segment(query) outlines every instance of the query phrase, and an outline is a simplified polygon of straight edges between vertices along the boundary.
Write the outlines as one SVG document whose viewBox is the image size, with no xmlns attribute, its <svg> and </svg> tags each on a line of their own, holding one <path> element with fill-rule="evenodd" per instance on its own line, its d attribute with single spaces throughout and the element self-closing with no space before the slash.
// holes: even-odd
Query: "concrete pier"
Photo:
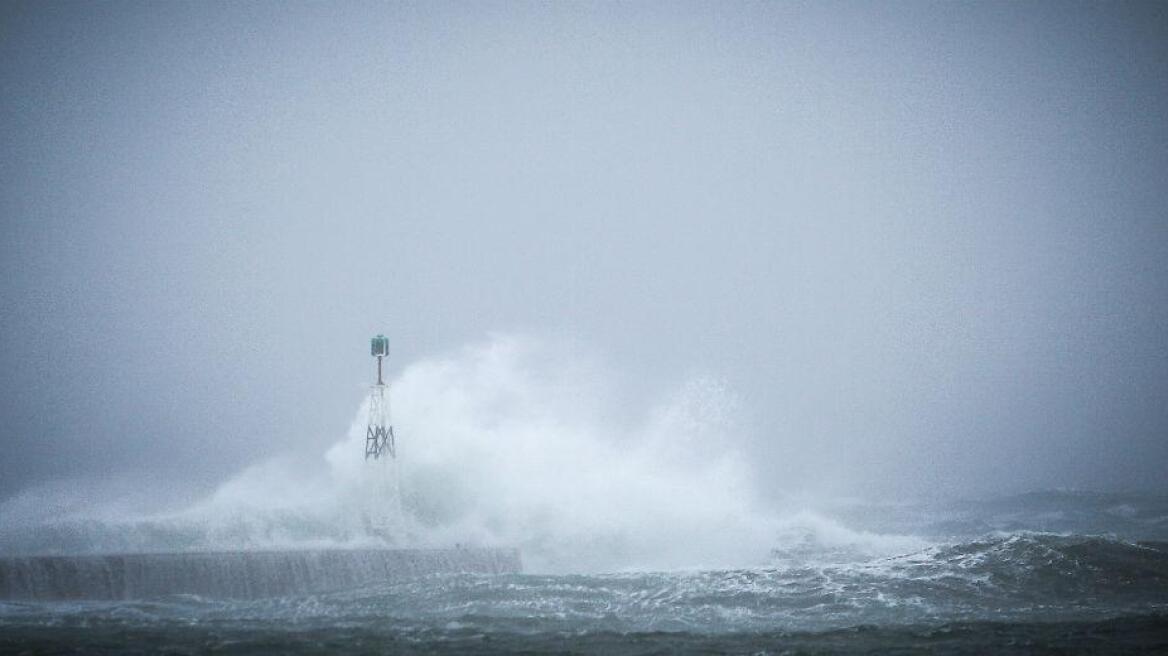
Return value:
<svg viewBox="0 0 1168 656">
<path fill-rule="evenodd" d="M 0 600 L 136 599 L 178 594 L 192 594 L 214 598 L 254 598 L 333 591 L 398 582 L 429 575 L 458 573 L 507 574 L 522 571 L 518 549 L 460 548 L 456 549 L 421 549 L 258 551 L 15 557 L 0 558 Z"/>
</svg>

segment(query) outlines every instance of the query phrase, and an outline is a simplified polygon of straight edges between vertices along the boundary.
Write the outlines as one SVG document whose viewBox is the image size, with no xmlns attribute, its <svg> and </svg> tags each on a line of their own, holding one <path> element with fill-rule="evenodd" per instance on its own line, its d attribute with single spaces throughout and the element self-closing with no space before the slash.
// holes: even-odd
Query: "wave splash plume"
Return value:
<svg viewBox="0 0 1168 656">
<path fill-rule="evenodd" d="M 392 525 L 374 521 L 391 501 L 384 498 L 383 479 L 399 472 L 363 460 L 365 407 L 360 408 L 347 434 L 320 458 L 279 457 L 248 468 L 203 500 L 178 512 L 141 514 L 114 508 L 91 508 L 38 517 L 25 510 L 52 506 L 36 491 L 0 507 L 6 530 L 0 531 L 0 551 L 12 553 L 89 553 L 211 550 L 454 546 L 460 544 L 519 547 L 529 568 L 538 571 L 587 571 L 746 566 L 765 562 L 783 522 L 761 505 L 754 491 L 754 472 L 736 447 L 739 407 L 735 396 L 720 380 L 697 376 L 656 399 L 640 412 L 630 411 L 613 398 L 611 379 L 597 362 L 570 348 L 513 336 L 496 336 L 488 342 L 408 366 L 390 386 L 400 445 L 400 471 L 404 517 Z"/>
</svg>

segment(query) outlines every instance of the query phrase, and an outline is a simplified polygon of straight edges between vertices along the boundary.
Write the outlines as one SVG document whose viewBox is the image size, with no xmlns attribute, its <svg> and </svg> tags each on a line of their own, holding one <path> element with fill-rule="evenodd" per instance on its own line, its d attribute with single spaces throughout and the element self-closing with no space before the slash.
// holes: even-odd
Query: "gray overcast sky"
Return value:
<svg viewBox="0 0 1168 656">
<path fill-rule="evenodd" d="M 0 15 L 0 497 L 55 477 L 147 475 L 204 490 L 246 464 L 291 449 L 321 450 L 346 430 L 371 371 L 365 339 L 384 330 L 394 341 L 393 370 L 504 331 L 580 342 L 617 372 L 630 406 L 696 372 L 724 377 L 750 415 L 742 439 L 772 490 L 799 490 L 828 480 L 840 491 L 971 493 L 1044 487 L 1168 488 L 1168 5 L 1161 3 L 497 3 L 3 3 Z"/>
</svg>

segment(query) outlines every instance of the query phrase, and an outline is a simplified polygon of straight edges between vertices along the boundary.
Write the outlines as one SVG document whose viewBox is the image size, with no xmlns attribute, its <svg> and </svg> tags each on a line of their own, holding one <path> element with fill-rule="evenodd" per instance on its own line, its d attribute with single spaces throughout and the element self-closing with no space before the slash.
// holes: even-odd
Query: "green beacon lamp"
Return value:
<svg viewBox="0 0 1168 656">
<path fill-rule="evenodd" d="M 378 385 L 384 385 L 382 378 L 382 359 L 388 357 L 389 353 L 389 342 L 388 338 L 380 334 L 371 339 L 371 352 L 373 356 L 377 358 L 378 368 Z"/>
</svg>

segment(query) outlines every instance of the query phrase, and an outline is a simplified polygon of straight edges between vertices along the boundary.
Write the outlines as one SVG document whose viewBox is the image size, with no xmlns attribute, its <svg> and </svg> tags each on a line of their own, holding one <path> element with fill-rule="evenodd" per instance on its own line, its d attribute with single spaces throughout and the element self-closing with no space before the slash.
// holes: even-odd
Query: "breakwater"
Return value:
<svg viewBox="0 0 1168 656">
<path fill-rule="evenodd" d="M 10 557 L 0 558 L 0 599 L 19 600 L 98 599 L 135 599 L 177 594 L 191 594 L 216 598 L 252 598 L 342 590 L 405 580 L 435 574 L 464 573 L 495 574 L 516 573 L 521 570 L 520 554 L 516 549 L 462 548 L 454 549 L 400 549 L 253 551 Z"/>
</svg>

